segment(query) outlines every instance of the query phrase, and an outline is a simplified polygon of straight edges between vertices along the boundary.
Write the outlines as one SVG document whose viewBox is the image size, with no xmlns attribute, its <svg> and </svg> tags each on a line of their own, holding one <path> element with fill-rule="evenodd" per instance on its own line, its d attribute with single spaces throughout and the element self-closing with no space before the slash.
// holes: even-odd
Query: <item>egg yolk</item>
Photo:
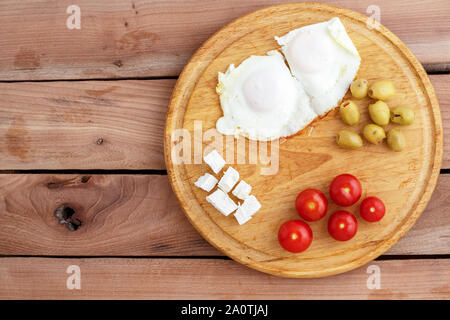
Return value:
<svg viewBox="0 0 450 320">
<path fill-rule="evenodd" d="M 272 111 L 283 107 L 295 101 L 296 93 L 296 88 L 291 77 L 275 69 L 267 69 L 265 70 L 259 70 L 254 72 L 248 76 L 243 85 L 243 95 L 249 107 L 257 112 L 263 112 Z"/>
<path fill-rule="evenodd" d="M 298 34 L 291 40 L 288 46 L 287 53 L 289 59 L 293 65 L 299 72 L 308 73 L 315 73 L 327 69 L 332 60 L 333 49 L 329 38 L 318 32 L 310 32 L 305 31 Z"/>
</svg>

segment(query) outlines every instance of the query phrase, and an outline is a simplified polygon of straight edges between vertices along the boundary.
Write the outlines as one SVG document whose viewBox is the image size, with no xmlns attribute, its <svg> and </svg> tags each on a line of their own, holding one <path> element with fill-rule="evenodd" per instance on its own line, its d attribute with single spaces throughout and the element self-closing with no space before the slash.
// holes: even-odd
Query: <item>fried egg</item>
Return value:
<svg viewBox="0 0 450 320">
<path fill-rule="evenodd" d="M 322 116 L 335 107 L 345 94 L 358 71 L 361 59 L 357 50 L 346 32 L 345 28 L 339 18 L 333 18 L 328 21 L 303 27 L 293 30 L 281 37 L 275 37 L 286 59 L 292 73 L 295 78 L 300 81 L 305 91 L 311 99 L 311 106 L 317 114 Z"/>
<path fill-rule="evenodd" d="M 293 30 L 283 36 L 274 38 L 281 47 L 282 55 L 276 50 L 268 52 L 266 56 L 252 56 L 243 61 L 237 68 L 232 63 L 224 74 L 219 71 L 216 91 L 219 95 L 223 116 L 216 123 L 217 130 L 224 135 L 241 135 L 253 140 L 267 141 L 289 136 L 303 129 L 316 118 L 325 114 L 336 107 L 347 91 L 359 68 L 361 58 L 339 18 L 334 18 L 328 21 L 307 26 Z"/>
<path fill-rule="evenodd" d="M 308 125 L 317 115 L 311 108 L 310 102 L 299 81 L 292 76 L 281 54 L 277 51 L 272 51 L 264 56 L 252 56 L 243 61 L 237 68 L 232 63 L 225 73 L 219 73 L 216 90 L 220 97 L 220 102 L 224 115 L 216 123 L 217 130 L 223 134 L 236 136 L 241 135 L 253 140 L 267 141 L 292 135 Z"/>
</svg>

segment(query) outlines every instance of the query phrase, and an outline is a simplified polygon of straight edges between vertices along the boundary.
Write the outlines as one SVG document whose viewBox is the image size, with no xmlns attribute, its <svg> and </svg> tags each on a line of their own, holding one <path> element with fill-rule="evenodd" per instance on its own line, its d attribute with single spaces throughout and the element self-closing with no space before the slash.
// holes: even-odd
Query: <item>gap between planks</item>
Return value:
<svg viewBox="0 0 450 320">
<path fill-rule="evenodd" d="M 137 170 L 130 169 L 104 170 L 100 169 L 84 170 L 73 170 L 69 169 L 65 170 L 29 170 L 0 170 L 0 174 L 55 174 L 72 175 L 76 174 L 81 175 L 160 175 L 167 176 L 167 170 L 156 170 L 152 169 L 144 170 L 137 169 Z M 450 169 L 441 169 L 439 173 L 443 175 L 450 174 Z"/>
<path fill-rule="evenodd" d="M 0 80 L 0 83 L 40 83 L 61 82 L 77 82 L 98 81 L 111 82 L 124 81 L 128 81 L 137 80 L 142 81 L 149 80 L 147 81 L 158 80 L 178 80 L 179 76 L 178 75 L 174 76 L 154 76 L 130 77 L 108 78 L 91 78 L 69 79 L 40 79 L 18 80 Z M 431 72 L 427 74 L 432 74 Z M 442 73 L 437 73 L 440 74 Z"/>
<path fill-rule="evenodd" d="M 109 81 L 113 82 L 118 81 L 137 80 L 142 81 L 149 80 L 147 81 L 158 80 L 178 80 L 179 75 L 174 76 L 156 76 L 128 77 L 106 78 L 91 78 L 69 79 L 40 79 L 18 80 L 0 80 L 0 83 L 34 83 L 57 82 L 62 82 L 60 81 L 69 82 L 74 82 L 97 81 L 103 81 L 107 82 Z M 435 64 L 423 64 L 423 66 L 428 75 L 437 75 L 450 74 L 450 63 L 437 63 Z"/>
<path fill-rule="evenodd" d="M 119 258 L 126 259 L 195 259 L 206 260 L 210 259 L 219 260 L 233 260 L 227 256 L 214 255 L 206 256 L 162 256 L 164 255 L 158 256 L 104 256 L 100 255 L 96 256 L 85 256 L 81 255 L 77 256 L 66 255 L 62 256 L 48 255 L 0 255 L 0 259 L 13 258 L 18 258 L 31 259 L 35 258 L 52 259 L 99 259 L 97 258 L 106 259 L 115 259 Z M 373 260 L 374 261 L 408 260 L 417 260 L 450 259 L 450 254 L 425 254 L 419 255 L 382 255 Z"/>
<path fill-rule="evenodd" d="M 23 170 L 0 170 L 0 174 L 58 174 L 62 174 L 71 175 L 75 174 L 82 175 L 167 175 L 167 170 L 149 169 L 80 169 L 82 170 L 74 169 L 36 169 L 25 169 Z"/>
</svg>

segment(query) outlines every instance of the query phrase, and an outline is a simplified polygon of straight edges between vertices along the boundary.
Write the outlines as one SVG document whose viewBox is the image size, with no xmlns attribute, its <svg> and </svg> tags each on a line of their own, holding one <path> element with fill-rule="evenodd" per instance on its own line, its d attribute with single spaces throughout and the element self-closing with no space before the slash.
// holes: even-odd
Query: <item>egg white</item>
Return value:
<svg viewBox="0 0 450 320">
<path fill-rule="evenodd" d="M 276 51 L 271 51 L 265 56 L 252 56 L 246 59 L 236 69 L 232 63 L 225 73 L 219 73 L 217 86 L 216 90 L 220 97 L 220 101 L 224 116 L 217 120 L 216 129 L 223 134 L 236 136 L 241 135 L 254 140 L 267 141 L 292 135 L 296 133 L 310 123 L 317 115 L 311 107 L 309 98 L 304 91 L 300 83 L 291 74 L 281 54 Z"/>
</svg>

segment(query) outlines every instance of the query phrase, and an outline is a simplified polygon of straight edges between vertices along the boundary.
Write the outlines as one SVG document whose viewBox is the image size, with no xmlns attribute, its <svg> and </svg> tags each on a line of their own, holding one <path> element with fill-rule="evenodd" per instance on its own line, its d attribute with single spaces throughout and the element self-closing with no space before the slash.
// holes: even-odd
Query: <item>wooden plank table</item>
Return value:
<svg viewBox="0 0 450 320">
<path fill-rule="evenodd" d="M 413 51 L 429 73 L 440 103 L 445 131 L 443 166 L 437 187 L 427 208 L 411 231 L 384 255 L 363 267 L 341 275 L 319 279 L 285 279 L 263 274 L 240 265 L 224 256 L 202 239 L 183 215 L 168 183 L 163 156 L 163 131 L 168 102 L 178 74 L 197 47 L 218 29 L 236 17 L 279 1 L 257 0 L 168 1 L 142 0 L 76 1 L 81 10 L 81 29 L 66 28 L 68 1 L 29 0 L 23 1 L 3 0 L 0 4 L 1 35 L 0 42 L 0 154 L 0 299 L 105 299 L 112 298 L 147 299 L 323 299 L 332 298 L 375 299 L 450 299 L 450 174 L 450 18 L 450 3 L 446 0 L 378 1 L 382 23 L 401 38 Z M 72 233 L 55 219 L 52 212 L 63 203 L 70 203 L 83 225 Z M 325 1 L 367 14 L 372 0 Z M 70 286 L 69 279 L 80 270 L 80 288 Z M 372 272 L 381 272 L 380 286 L 370 285 Z"/>
</svg>

